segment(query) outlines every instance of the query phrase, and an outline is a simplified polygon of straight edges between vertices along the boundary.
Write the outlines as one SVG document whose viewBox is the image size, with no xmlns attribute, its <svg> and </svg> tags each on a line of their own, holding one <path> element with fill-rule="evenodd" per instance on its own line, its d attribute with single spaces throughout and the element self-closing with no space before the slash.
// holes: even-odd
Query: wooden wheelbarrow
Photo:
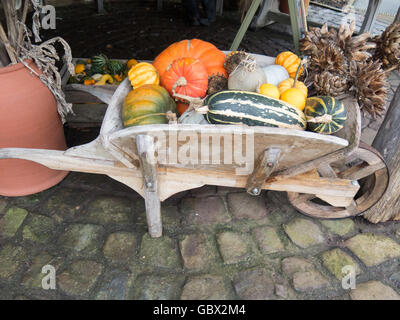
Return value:
<svg viewBox="0 0 400 320">
<path fill-rule="evenodd" d="M 131 89 L 129 81 L 125 78 L 110 99 L 100 88 L 93 88 L 92 93 L 109 104 L 102 125 L 99 137 L 92 142 L 63 151 L 35 149 L 9 148 L 0 149 L 0 158 L 16 158 L 34 161 L 53 169 L 104 174 L 127 185 L 144 197 L 149 234 L 153 237 L 160 237 L 162 233 L 160 202 L 179 192 L 207 185 L 211 185 L 246 188 L 251 195 L 259 195 L 262 189 L 288 192 L 288 198 L 292 205 L 306 215 L 321 218 L 342 218 L 356 216 L 373 206 L 383 196 L 390 178 L 384 161 L 377 151 L 360 144 L 361 120 L 359 107 L 351 97 L 342 98 L 348 112 L 348 120 L 338 136 L 332 136 L 290 129 L 233 125 L 161 124 L 122 128 L 121 109 L 124 98 Z"/>
</svg>

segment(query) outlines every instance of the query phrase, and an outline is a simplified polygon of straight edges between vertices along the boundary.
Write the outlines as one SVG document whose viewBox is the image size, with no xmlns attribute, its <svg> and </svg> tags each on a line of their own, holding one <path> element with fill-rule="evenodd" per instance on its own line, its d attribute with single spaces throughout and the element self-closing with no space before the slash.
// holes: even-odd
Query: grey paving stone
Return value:
<svg viewBox="0 0 400 320">
<path fill-rule="evenodd" d="M 28 211 L 24 209 L 16 207 L 12 207 L 7 210 L 7 211 L 4 216 L 0 219 L 0 238 L 10 238 L 14 236 L 24 221 L 28 214 Z"/>
<path fill-rule="evenodd" d="M 296 218 L 283 226 L 286 233 L 293 242 L 298 246 L 302 248 L 306 248 L 315 245 L 319 244 L 324 243 L 325 239 L 319 227 L 313 222 L 307 219 L 300 218 Z"/>
<path fill-rule="evenodd" d="M 102 285 L 95 297 L 96 300 L 123 300 L 128 298 L 129 290 L 131 283 L 131 276 L 129 272 L 121 270 L 116 269 L 106 274 L 106 279 L 102 283 Z"/>
<path fill-rule="evenodd" d="M 261 226 L 263 227 L 258 227 L 254 229 L 253 230 L 253 234 L 256 240 L 261 251 L 262 252 L 268 254 L 284 251 L 284 247 L 274 228 L 266 226 Z"/>
<path fill-rule="evenodd" d="M 215 224 L 226 223 L 232 220 L 228 213 L 225 207 L 223 200 L 219 197 L 213 196 L 214 197 L 198 198 L 184 198 L 181 203 L 181 209 L 184 215 L 183 223 L 187 225 L 191 224 L 196 225 Z"/>
<path fill-rule="evenodd" d="M 233 294 L 232 289 L 228 287 L 225 280 L 222 276 L 208 275 L 203 275 L 201 276 L 195 276 L 189 279 L 184 286 L 183 291 L 181 297 L 182 300 L 228 300 L 233 299 Z"/>
<path fill-rule="evenodd" d="M 10 244 L 7 244 L 0 248 L 0 280 L 8 280 L 12 277 L 18 272 L 21 267 L 27 263 L 28 253 L 23 247 Z"/>
<path fill-rule="evenodd" d="M 267 214 L 267 210 L 264 202 L 261 197 L 256 197 L 249 195 L 246 191 L 241 193 L 232 193 L 227 195 L 227 199 L 229 207 L 230 212 L 232 212 L 233 216 L 240 220 L 245 218 L 250 219 L 255 219 L 255 220 L 264 218 Z"/>
<path fill-rule="evenodd" d="M 144 275 L 138 277 L 135 282 L 134 299 L 139 300 L 174 300 L 179 299 L 183 284 L 184 284 L 185 278 L 183 275 Z"/>
<path fill-rule="evenodd" d="M 317 271 L 315 270 L 310 270 L 308 271 L 304 271 L 296 272 L 293 276 L 293 286 L 295 290 L 302 292 L 312 291 L 318 289 L 324 288 L 324 287 L 328 286 L 328 280 Z"/>
<path fill-rule="evenodd" d="M 199 234 L 194 234 L 186 235 L 182 241 L 180 241 L 180 248 L 184 263 L 184 267 L 188 269 L 203 269 L 209 267 L 213 263 L 217 261 L 218 254 L 215 246 L 212 242 L 210 238 L 205 234 Z"/>
<path fill-rule="evenodd" d="M 217 240 L 221 254 L 226 265 L 227 264 L 232 264 L 246 261 L 250 260 L 254 252 L 254 245 L 251 239 L 248 234 L 243 234 L 235 232 L 227 231 L 228 232 L 223 232 L 217 235 Z"/>
<path fill-rule="evenodd" d="M 355 268 L 356 275 L 358 275 L 362 272 L 357 262 L 346 253 L 342 250 L 338 248 L 333 249 L 323 253 L 322 256 L 323 265 L 338 279 L 342 279 L 345 274 L 342 271 L 343 267 L 350 266 Z"/>
<path fill-rule="evenodd" d="M 400 257 L 400 245 L 391 239 L 383 235 L 370 233 L 366 233 L 362 234 L 359 234 L 350 239 L 346 241 L 346 246 L 358 256 L 363 263 L 369 267 L 373 266 L 378 265 L 390 259 Z"/>
<path fill-rule="evenodd" d="M 58 221 L 62 221 L 69 220 L 73 219 L 82 208 L 88 197 L 88 193 L 81 190 L 77 190 L 62 188 L 64 189 L 58 189 L 47 201 L 44 206 L 44 209 L 50 214 Z"/>
<path fill-rule="evenodd" d="M 69 251 L 72 255 L 79 255 L 87 257 L 96 255 L 102 247 L 102 237 L 104 232 L 104 228 L 100 226 L 96 225 L 88 224 L 70 224 L 67 228 L 59 238 L 57 244 L 64 249 Z"/>
<path fill-rule="evenodd" d="M 178 250 L 177 244 L 175 240 L 165 235 L 159 238 L 151 238 L 148 233 L 143 235 L 139 256 L 139 261 L 145 264 L 150 265 L 156 267 L 174 269 L 174 270 L 182 268 Z"/>
<path fill-rule="evenodd" d="M 297 257 L 289 257 L 284 259 L 283 259 L 281 263 L 283 272 L 288 276 L 291 277 L 297 272 L 303 272 L 311 270 L 315 269 L 314 268 L 313 264 L 307 260 L 303 258 Z"/>
<path fill-rule="evenodd" d="M 110 260 L 115 262 L 122 261 L 126 261 L 130 258 L 134 257 L 135 253 L 136 242 L 136 238 L 133 233 L 125 232 L 117 232 L 109 235 L 104 246 L 103 251 L 105 257 Z"/>
<path fill-rule="evenodd" d="M 48 252 L 44 251 L 35 256 L 29 268 L 24 275 L 22 281 L 22 285 L 29 288 L 43 289 L 42 282 L 45 276 L 49 275 L 49 271 L 45 269 L 42 269 L 46 266 L 50 266 L 55 268 L 56 273 L 62 264 L 64 259 L 61 257 L 57 257 L 50 255 Z M 55 279 L 57 280 L 57 275 Z M 57 281 L 56 285 L 57 288 Z"/>
<path fill-rule="evenodd" d="M 329 231 L 335 234 L 342 236 L 346 235 L 352 231 L 354 230 L 354 225 L 355 227 L 353 220 L 349 219 L 341 219 L 337 220 L 320 220 L 321 224 L 325 226 Z"/>
<path fill-rule="evenodd" d="M 133 219 L 132 210 L 132 204 L 128 199 L 116 197 L 108 196 L 97 197 L 97 198 L 89 204 L 87 212 L 85 215 L 85 218 L 88 222 L 105 225 L 110 224 L 119 225 L 123 225 L 125 226 L 132 223 Z"/>
<path fill-rule="evenodd" d="M 31 214 L 28 222 L 24 226 L 22 231 L 23 239 L 44 244 L 48 242 L 51 239 L 55 232 L 56 225 L 55 221 L 51 218 L 41 215 Z"/>
<path fill-rule="evenodd" d="M 240 299 L 251 300 L 267 300 L 276 299 L 276 296 L 274 295 L 275 289 L 275 285 L 273 280 L 269 272 L 265 269 L 259 268 L 240 271 L 235 277 L 233 281 L 235 289 Z"/>
<path fill-rule="evenodd" d="M 57 283 L 60 289 L 67 294 L 73 296 L 87 296 L 95 284 L 98 278 L 101 274 L 103 269 L 102 265 L 94 261 L 86 260 L 79 260 L 73 262 L 70 266 L 57 277 Z"/>
<path fill-rule="evenodd" d="M 361 284 L 357 284 L 356 289 L 350 291 L 350 296 L 352 300 L 400 300 L 400 295 L 395 292 L 392 288 L 378 281 L 369 281 Z"/>
</svg>

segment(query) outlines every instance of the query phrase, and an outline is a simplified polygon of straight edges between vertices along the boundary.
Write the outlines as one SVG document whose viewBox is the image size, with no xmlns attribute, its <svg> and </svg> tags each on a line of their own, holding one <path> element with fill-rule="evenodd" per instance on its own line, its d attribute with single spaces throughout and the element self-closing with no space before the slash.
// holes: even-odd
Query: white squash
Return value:
<svg viewBox="0 0 400 320">
<path fill-rule="evenodd" d="M 279 65 L 274 64 L 272 65 L 268 65 L 262 68 L 265 74 L 267 79 L 267 83 L 277 86 L 283 81 L 289 78 L 289 74 L 287 70 L 283 67 Z"/>
<path fill-rule="evenodd" d="M 208 124 L 202 113 L 198 113 L 193 109 L 191 110 L 187 109 L 180 117 L 179 116 L 178 123 L 185 124 Z"/>
<path fill-rule="evenodd" d="M 254 62 L 254 64 L 243 65 L 239 65 L 230 75 L 228 79 L 228 88 L 232 90 L 241 90 L 255 92 L 260 85 L 266 82 L 266 77 L 264 71 L 258 66 Z"/>
</svg>

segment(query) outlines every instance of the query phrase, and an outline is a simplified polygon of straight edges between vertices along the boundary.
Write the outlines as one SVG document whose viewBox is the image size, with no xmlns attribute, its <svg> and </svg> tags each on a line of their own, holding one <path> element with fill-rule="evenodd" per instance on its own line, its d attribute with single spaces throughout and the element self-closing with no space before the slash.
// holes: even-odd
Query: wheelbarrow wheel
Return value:
<svg viewBox="0 0 400 320">
<path fill-rule="evenodd" d="M 314 217 L 332 219 L 343 218 L 360 215 L 367 210 L 375 205 L 384 194 L 389 183 L 389 172 L 384 159 L 377 150 L 361 142 L 359 147 L 355 152 L 342 162 L 336 162 L 329 165 L 333 170 L 334 174 L 339 178 L 353 180 L 357 180 L 360 185 L 360 188 L 354 199 L 352 205 L 348 207 L 335 207 L 325 202 L 311 194 L 307 194 L 288 192 L 288 200 L 297 210 L 306 215 Z"/>
</svg>

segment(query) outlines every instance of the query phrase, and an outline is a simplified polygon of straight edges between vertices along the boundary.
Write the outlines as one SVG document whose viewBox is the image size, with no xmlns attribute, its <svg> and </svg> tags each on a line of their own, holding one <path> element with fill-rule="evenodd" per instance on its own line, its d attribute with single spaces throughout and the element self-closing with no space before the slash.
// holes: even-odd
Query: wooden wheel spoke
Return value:
<svg viewBox="0 0 400 320">
<path fill-rule="evenodd" d="M 342 163 L 336 162 L 333 164 L 320 164 L 318 167 L 318 173 L 325 178 L 335 178 L 351 180 L 360 180 L 367 177 L 371 177 L 364 181 L 363 186 L 357 194 L 357 198 L 351 198 L 321 195 L 302 194 L 293 192 L 289 194 L 289 200 L 294 207 L 301 212 L 312 217 L 325 218 L 342 218 L 356 216 L 362 213 L 371 207 L 381 198 L 385 191 L 388 184 L 388 171 L 385 163 L 377 151 L 370 147 L 359 147 L 350 158 L 344 159 Z M 319 198 L 325 202 L 311 201 L 315 198 Z M 347 169 L 341 170 L 337 169 L 342 167 L 347 165 Z M 333 169 L 331 165 L 334 165 L 337 170 Z"/>
<path fill-rule="evenodd" d="M 381 169 L 385 168 L 385 164 L 382 162 L 378 162 L 380 163 L 373 164 L 371 165 L 364 163 L 359 164 L 339 173 L 338 175 L 340 178 L 352 180 L 359 180 L 363 178 L 367 177 L 373 174 L 377 171 Z"/>
</svg>

